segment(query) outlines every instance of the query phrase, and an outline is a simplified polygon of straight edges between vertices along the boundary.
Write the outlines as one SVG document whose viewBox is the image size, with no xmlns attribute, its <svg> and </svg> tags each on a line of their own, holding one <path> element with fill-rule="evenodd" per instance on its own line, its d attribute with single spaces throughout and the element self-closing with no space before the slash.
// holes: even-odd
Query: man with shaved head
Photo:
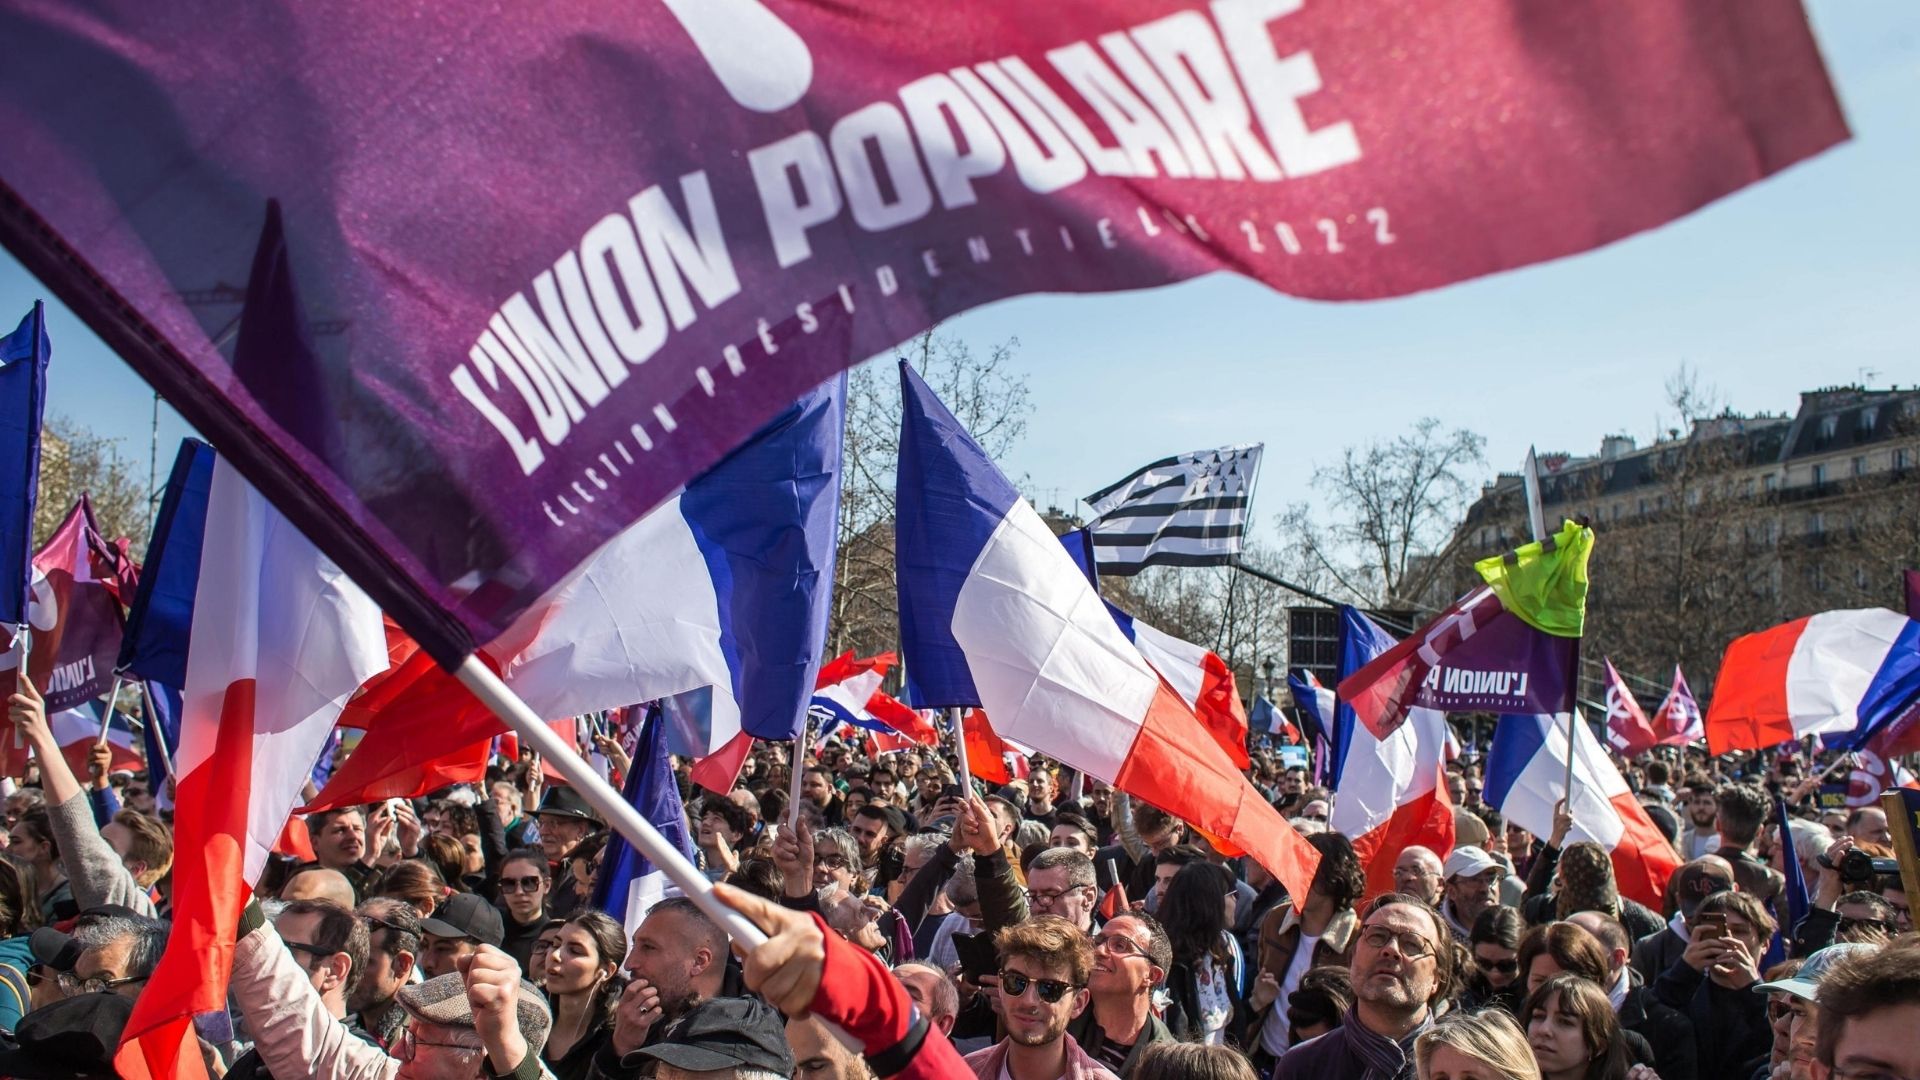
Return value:
<svg viewBox="0 0 1920 1080">
<path fill-rule="evenodd" d="M 1415 845 L 1404 849 L 1395 862 L 1393 872 L 1395 892 L 1418 897 L 1434 908 L 1438 908 L 1441 900 L 1443 863 L 1435 853 L 1426 847 Z"/>
</svg>

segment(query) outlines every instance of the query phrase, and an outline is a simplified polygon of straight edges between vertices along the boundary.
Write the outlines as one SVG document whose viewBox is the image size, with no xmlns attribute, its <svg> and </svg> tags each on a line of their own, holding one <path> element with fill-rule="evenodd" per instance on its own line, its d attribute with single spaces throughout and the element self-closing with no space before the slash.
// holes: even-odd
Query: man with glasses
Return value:
<svg viewBox="0 0 1920 1080">
<path fill-rule="evenodd" d="M 1028 866 L 1026 898 L 1031 915 L 1054 915 L 1066 920 L 1084 933 L 1091 933 L 1097 897 L 1095 868 L 1090 857 L 1079 851 L 1063 848 L 1052 848 L 1038 854 Z"/>
<path fill-rule="evenodd" d="M 1153 1008 L 1152 994 L 1172 965 L 1172 947 L 1164 928 L 1148 915 L 1127 912 L 1107 922 L 1093 938 L 1092 964 L 1088 979 L 1089 1007 L 1069 1024 L 1069 1035 L 1100 1065 L 1121 1076 L 1130 1075 L 1146 1045 L 1175 1039 Z"/>
<path fill-rule="evenodd" d="M 1447 928 L 1462 945 L 1469 945 L 1472 927 L 1483 912 L 1498 905 L 1499 884 L 1506 871 L 1503 864 L 1478 846 L 1466 845 L 1455 848 L 1442 867 L 1444 901 L 1439 910 Z"/>
<path fill-rule="evenodd" d="M 347 1000 L 367 967 L 368 935 L 365 923 L 352 911 L 325 900 L 301 900 L 287 904 L 273 920 L 275 930 L 317 995 L 327 1015 L 347 1028 L 354 1037 L 372 1045 L 374 1041 L 350 1016 Z M 274 1075 L 257 1049 L 251 1049 L 236 1060 L 227 1075 L 234 1080 L 270 1080 Z"/>
<path fill-rule="evenodd" d="M 1393 869 L 1394 888 L 1396 892 L 1416 897 L 1436 908 L 1442 900 L 1442 861 L 1434 852 L 1424 846 L 1414 845 L 1404 849 L 1396 859 Z"/>
<path fill-rule="evenodd" d="M 348 997 L 348 1007 L 356 1014 L 359 1024 L 383 1049 L 394 1050 L 405 1024 L 406 1012 L 397 1002 L 398 992 L 411 982 L 421 948 L 420 921 L 410 905 L 397 897 L 378 897 L 362 903 L 357 910 L 368 928 L 368 958 L 365 970 Z"/>
<path fill-rule="evenodd" d="M 124 907 L 104 906 L 82 911 L 71 935 L 49 926 L 35 930 L 30 939 L 32 954 L 41 965 L 55 972 L 56 985 L 64 997 L 105 991 L 136 998 L 164 952 L 169 928 L 166 922 L 144 916 Z"/>
<path fill-rule="evenodd" d="M 965 1062 L 981 1080 L 997 1080 L 1005 1075 L 1026 1080 L 1055 1080 L 1070 1074 L 1082 1080 L 1118 1080 L 1117 1076 L 1085 1052 L 1067 1031 L 1069 1024 L 1086 1009 L 1090 998 L 1087 986 L 1094 959 L 1086 934 L 1063 919 L 1046 915 L 998 931 L 994 941 L 1000 960 L 998 992 L 1006 1037 L 998 1043 L 967 1056 Z"/>
<path fill-rule="evenodd" d="M 1343 1027 L 1290 1048 L 1277 1064 L 1272 1080 L 1303 1080 L 1331 1077 L 1351 1077 L 1369 1080 L 1413 1080 L 1416 1069 L 1412 1048 L 1416 1038 L 1433 1024 L 1433 1006 L 1449 994 L 1453 981 L 1453 950 L 1440 915 L 1415 897 L 1389 893 L 1374 900 L 1365 908 L 1349 968 L 1356 1002 Z"/>
<path fill-rule="evenodd" d="M 520 964 L 523 971 L 532 972 L 530 965 L 534 945 L 549 917 L 546 906 L 550 883 L 547 861 L 542 850 L 529 848 L 511 851 L 502 862 L 496 886 L 497 900 L 505 915 L 502 948 Z"/>
</svg>

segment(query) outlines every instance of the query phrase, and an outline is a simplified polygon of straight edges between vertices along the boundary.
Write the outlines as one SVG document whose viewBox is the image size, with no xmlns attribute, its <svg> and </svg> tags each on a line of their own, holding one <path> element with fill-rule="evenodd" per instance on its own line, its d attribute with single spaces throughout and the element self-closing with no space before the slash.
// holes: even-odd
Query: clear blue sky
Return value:
<svg viewBox="0 0 1920 1080">
<path fill-rule="evenodd" d="M 1238 441 L 1263 441 L 1268 445 L 1256 507 L 1262 519 L 1308 494 L 1313 465 L 1332 461 L 1343 446 L 1399 433 L 1423 415 L 1484 434 L 1491 469 L 1514 469 L 1529 445 L 1590 454 L 1604 434 L 1622 431 L 1648 441 L 1665 425 L 1663 383 L 1684 361 L 1739 411 L 1791 411 L 1802 389 L 1857 381 L 1920 384 L 1920 5 L 1910 0 L 1812 0 L 1808 7 L 1854 133 L 1853 141 L 1674 224 L 1597 252 L 1408 298 L 1360 305 L 1312 305 L 1237 278 L 1217 276 L 1154 292 L 1091 297 L 1031 297 L 1001 303 L 950 321 L 944 329 L 982 346 L 1016 335 L 1036 406 L 1026 439 L 1004 464 L 1042 501 L 1083 495 L 1162 454 Z M 123 455 L 146 461 L 151 391 L 65 309 L 50 303 L 50 329 L 56 352 L 49 407 L 123 441 Z M 0 252 L 0 316 L 8 325 L 45 291 L 6 254 Z M 163 408 L 160 447 L 162 471 L 186 425 Z"/>
</svg>

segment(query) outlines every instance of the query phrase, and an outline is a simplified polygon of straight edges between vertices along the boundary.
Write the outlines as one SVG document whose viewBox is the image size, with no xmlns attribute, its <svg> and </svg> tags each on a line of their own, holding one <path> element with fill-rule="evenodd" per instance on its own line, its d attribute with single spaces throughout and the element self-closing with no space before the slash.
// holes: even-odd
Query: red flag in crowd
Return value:
<svg viewBox="0 0 1920 1080">
<path fill-rule="evenodd" d="M 1623 756 L 1632 757 L 1661 744 L 1661 737 L 1609 658 L 1605 663 L 1605 689 L 1607 712 L 1607 730 L 1609 743 Z"/>
</svg>

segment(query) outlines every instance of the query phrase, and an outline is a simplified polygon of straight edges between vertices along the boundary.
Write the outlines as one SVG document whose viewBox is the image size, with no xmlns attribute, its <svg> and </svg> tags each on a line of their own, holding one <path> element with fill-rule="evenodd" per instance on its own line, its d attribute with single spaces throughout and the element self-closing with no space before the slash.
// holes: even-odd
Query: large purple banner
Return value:
<svg viewBox="0 0 1920 1080">
<path fill-rule="evenodd" d="M 1668 221 L 1844 140 L 1846 128 L 1797 0 L 1212 0 L 978 0 L 948 5 L 909 0 L 558 0 L 532 5 L 19 0 L 1 7 L 0 237 L 442 661 L 495 634 L 572 567 L 812 386 L 952 313 L 1018 293 L 1146 288 L 1228 268 L 1299 296 L 1346 301 L 1400 295 L 1587 249 Z"/>
</svg>

